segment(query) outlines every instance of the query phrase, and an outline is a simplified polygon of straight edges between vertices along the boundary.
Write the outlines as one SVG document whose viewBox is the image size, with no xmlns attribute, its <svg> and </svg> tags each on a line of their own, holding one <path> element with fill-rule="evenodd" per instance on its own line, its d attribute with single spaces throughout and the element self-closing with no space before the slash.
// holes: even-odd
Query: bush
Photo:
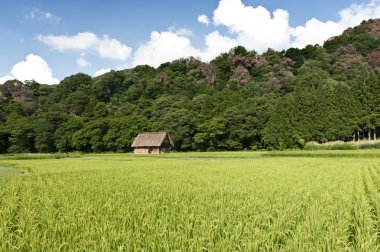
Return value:
<svg viewBox="0 0 380 252">
<path fill-rule="evenodd" d="M 316 142 L 309 142 L 305 144 L 304 149 L 305 150 L 329 150 L 331 146 L 327 145 L 319 144 Z"/>
<path fill-rule="evenodd" d="M 341 144 L 331 145 L 331 150 L 355 150 L 359 149 L 359 146 L 357 145 L 345 143 L 346 144 Z"/>
<path fill-rule="evenodd" d="M 346 143 L 333 143 L 319 144 L 316 142 L 309 142 L 305 144 L 304 150 L 355 150 L 359 149 L 359 146 L 354 144 Z"/>
<path fill-rule="evenodd" d="M 359 149 L 380 149 L 380 142 L 376 142 L 378 143 L 367 143 L 359 145 Z"/>
</svg>

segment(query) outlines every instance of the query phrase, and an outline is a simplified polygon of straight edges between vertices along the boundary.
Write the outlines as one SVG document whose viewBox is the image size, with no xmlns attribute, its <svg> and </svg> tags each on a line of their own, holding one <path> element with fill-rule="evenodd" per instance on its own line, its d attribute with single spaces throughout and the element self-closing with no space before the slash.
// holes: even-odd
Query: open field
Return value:
<svg viewBox="0 0 380 252">
<path fill-rule="evenodd" d="M 188 251 L 243 251 L 262 250 L 279 251 L 380 251 L 380 151 L 330 151 L 308 152 L 303 151 L 275 152 L 180 153 L 175 153 L 158 156 L 134 156 L 130 154 L 111 154 L 56 157 L 39 159 L 5 156 L 0 157 L 0 167 L 16 168 L 28 171 L 28 175 L 0 176 L 0 251 L 128 251 L 132 250 L 163 251 L 183 250 Z"/>
</svg>

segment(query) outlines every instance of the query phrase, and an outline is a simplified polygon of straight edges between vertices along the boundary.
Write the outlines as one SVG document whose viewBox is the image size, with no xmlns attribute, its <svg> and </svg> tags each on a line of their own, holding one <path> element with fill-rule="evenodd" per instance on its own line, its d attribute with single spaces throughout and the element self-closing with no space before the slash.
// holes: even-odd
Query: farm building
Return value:
<svg viewBox="0 0 380 252">
<path fill-rule="evenodd" d="M 157 154 L 170 152 L 171 148 L 174 147 L 173 141 L 172 140 L 170 136 L 167 132 L 145 132 L 147 133 L 142 133 L 137 136 L 134 141 L 132 145 L 135 154 Z"/>
</svg>

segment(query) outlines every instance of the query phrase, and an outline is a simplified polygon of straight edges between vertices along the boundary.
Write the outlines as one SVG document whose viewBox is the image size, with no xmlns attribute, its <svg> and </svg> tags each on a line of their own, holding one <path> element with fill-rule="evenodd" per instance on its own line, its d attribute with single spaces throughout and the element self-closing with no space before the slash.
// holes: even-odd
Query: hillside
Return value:
<svg viewBox="0 0 380 252">
<path fill-rule="evenodd" d="M 113 151 L 120 152 L 131 151 L 130 146 L 135 136 L 142 131 L 170 131 L 177 151 L 205 150 L 277 149 L 302 148 L 307 141 L 323 142 L 340 140 L 349 141 L 355 138 L 374 138 L 380 127 L 380 19 L 363 22 L 360 26 L 348 29 L 340 36 L 329 39 L 323 46 L 310 45 L 302 49 L 291 48 L 281 52 L 269 50 L 261 55 L 240 46 L 220 55 L 208 64 L 193 58 L 181 59 L 163 64 L 156 69 L 148 66 L 138 66 L 127 71 L 112 71 L 96 78 L 80 73 L 66 78 L 57 86 L 47 86 L 31 81 L 24 84 L 16 80 L 8 81 L 0 86 L 0 153 L 74 151 L 94 152 Z"/>
</svg>

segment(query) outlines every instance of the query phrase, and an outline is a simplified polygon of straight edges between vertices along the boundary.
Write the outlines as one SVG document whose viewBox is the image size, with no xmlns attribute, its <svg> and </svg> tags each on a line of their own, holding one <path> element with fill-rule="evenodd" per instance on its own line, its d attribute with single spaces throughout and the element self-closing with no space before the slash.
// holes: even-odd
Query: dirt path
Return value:
<svg viewBox="0 0 380 252">
<path fill-rule="evenodd" d="M 0 178 L 1 176 L 10 175 L 20 174 L 24 174 L 27 172 L 20 170 L 8 168 L 0 167 Z"/>
</svg>

